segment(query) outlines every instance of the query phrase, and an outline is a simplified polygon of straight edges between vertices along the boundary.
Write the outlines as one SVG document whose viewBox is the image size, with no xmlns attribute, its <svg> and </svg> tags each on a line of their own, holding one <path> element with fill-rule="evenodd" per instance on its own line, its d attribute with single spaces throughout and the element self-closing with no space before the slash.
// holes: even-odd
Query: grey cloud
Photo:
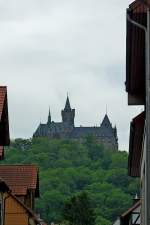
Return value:
<svg viewBox="0 0 150 225">
<path fill-rule="evenodd" d="M 0 0 L 0 28 L 1 32 L 0 45 L 0 64 L 1 84 L 8 85 L 11 137 L 31 137 L 40 120 L 46 121 L 49 104 L 51 106 L 52 114 L 54 120 L 61 120 L 60 111 L 64 106 L 67 91 L 69 92 L 72 106 L 76 108 L 76 124 L 93 125 L 100 123 L 105 113 L 106 105 L 108 105 L 109 115 L 113 124 L 117 124 L 119 131 L 120 149 L 127 148 L 128 144 L 129 120 L 137 113 L 137 109 L 127 107 L 127 95 L 124 90 L 125 70 L 125 9 L 131 1 L 110 0 L 112 2 L 107 2 L 96 0 L 26 0 L 6 0 L 4 1 Z"/>
</svg>

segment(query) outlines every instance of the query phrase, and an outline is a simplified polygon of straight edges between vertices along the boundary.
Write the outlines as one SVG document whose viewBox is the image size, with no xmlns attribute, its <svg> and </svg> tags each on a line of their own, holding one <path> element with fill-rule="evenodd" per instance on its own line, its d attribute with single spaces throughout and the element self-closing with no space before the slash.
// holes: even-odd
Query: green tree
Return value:
<svg viewBox="0 0 150 225">
<path fill-rule="evenodd" d="M 95 217 L 93 207 L 92 209 L 90 201 L 87 195 L 87 193 L 83 192 L 82 193 L 76 196 L 74 196 L 67 202 L 66 203 L 64 208 L 63 215 L 64 219 L 70 223 L 72 225 L 94 225 L 95 223 Z"/>
<path fill-rule="evenodd" d="M 112 224 L 117 217 L 131 206 L 132 199 L 139 190 L 139 179 L 134 179 L 127 176 L 127 163 L 128 153 L 120 151 L 113 151 L 109 149 L 105 149 L 101 144 L 97 143 L 94 137 L 88 136 L 83 142 L 79 142 L 76 140 L 50 140 L 47 138 L 35 138 L 27 140 L 21 139 L 12 140 L 10 147 L 5 147 L 5 160 L 0 162 L 0 164 L 34 164 L 38 165 L 40 173 L 40 198 L 36 203 L 36 210 L 40 213 L 42 217 L 48 224 L 51 222 L 60 223 L 65 225 L 69 225 L 68 222 L 62 219 L 63 210 L 65 202 L 73 196 L 77 196 L 81 194 L 81 192 L 86 192 L 90 200 L 90 204 L 93 208 L 95 215 L 95 225 L 107 225 Z"/>
</svg>

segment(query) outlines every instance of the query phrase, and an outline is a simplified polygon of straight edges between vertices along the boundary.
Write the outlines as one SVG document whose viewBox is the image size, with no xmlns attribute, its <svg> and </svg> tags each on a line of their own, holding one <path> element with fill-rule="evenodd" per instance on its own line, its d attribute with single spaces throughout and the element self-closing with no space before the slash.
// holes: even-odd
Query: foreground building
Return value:
<svg viewBox="0 0 150 225">
<path fill-rule="evenodd" d="M 7 184 L 13 195 L 14 195 L 24 204 L 29 208 L 33 210 L 34 210 L 35 202 L 35 198 L 38 198 L 39 196 L 39 172 L 37 166 L 33 165 L 0 165 L 0 176 Z"/>
<path fill-rule="evenodd" d="M 26 225 L 46 225 L 40 218 L 36 216 L 32 210 L 34 210 L 34 206 L 35 198 L 39 196 L 39 181 L 38 168 L 33 165 L 0 165 L 0 225 L 19 225 L 17 224 Z M 4 146 L 8 146 L 10 142 L 9 131 L 8 109 L 7 100 L 7 88 L 4 86 L 0 86 L 0 160 L 4 159 Z"/>
<path fill-rule="evenodd" d="M 141 225 L 141 214 L 140 216 L 141 208 L 141 202 L 142 201 L 138 200 L 133 204 L 133 206 L 131 207 L 120 216 L 112 225 Z"/>
<path fill-rule="evenodd" d="M 131 123 L 130 130 L 129 158 L 129 175 L 135 177 L 140 177 L 141 189 L 141 225 L 150 225 L 150 0 L 136 0 L 131 4 L 127 10 L 127 56 L 126 67 L 127 65 L 126 74 L 126 90 L 128 94 L 128 105 L 144 105 L 144 111 L 133 119 Z"/>
<path fill-rule="evenodd" d="M 138 201 L 130 208 L 120 216 L 120 225 L 141 225 L 141 218 L 140 214 L 141 210 L 141 204 L 140 200 Z"/>
<path fill-rule="evenodd" d="M 19 225 L 17 224 L 26 225 L 39 225 L 41 224 L 39 219 L 38 218 L 30 208 L 29 208 L 20 200 L 13 194 L 12 193 L 7 184 L 1 179 L 0 180 L 0 206 L 1 211 L 0 218 L 0 224 L 5 225 Z"/>
<path fill-rule="evenodd" d="M 51 115 L 49 111 L 48 119 L 46 124 L 40 124 L 37 129 L 33 135 L 33 137 L 47 137 L 51 139 L 60 139 L 58 138 L 65 139 L 75 139 L 80 140 L 85 138 L 88 136 L 94 136 L 98 142 L 102 143 L 103 144 L 108 148 L 115 150 L 118 150 L 118 144 L 117 131 L 116 127 L 112 127 L 112 124 L 111 124 L 107 114 L 105 116 L 100 126 L 86 127 L 81 126 L 79 127 L 75 127 L 74 118 L 75 120 L 75 109 L 71 109 L 70 102 L 68 96 L 67 97 L 65 107 L 61 112 L 62 118 L 62 122 L 55 122 L 51 120 Z"/>
</svg>

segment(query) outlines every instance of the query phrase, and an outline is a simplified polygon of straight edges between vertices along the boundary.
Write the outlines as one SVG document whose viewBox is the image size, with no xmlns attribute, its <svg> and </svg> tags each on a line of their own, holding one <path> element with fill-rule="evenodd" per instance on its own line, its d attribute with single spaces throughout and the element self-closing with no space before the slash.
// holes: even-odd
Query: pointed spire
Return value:
<svg viewBox="0 0 150 225">
<path fill-rule="evenodd" d="M 70 111 L 71 109 L 69 98 L 68 94 L 67 92 L 67 97 L 65 106 L 64 110 L 66 111 Z"/>
<path fill-rule="evenodd" d="M 51 123 L 51 115 L 50 108 L 49 106 L 49 111 L 47 124 L 50 125 Z"/>
<path fill-rule="evenodd" d="M 107 128 L 111 127 L 112 129 L 112 126 L 109 119 L 107 114 L 105 114 L 104 118 L 101 124 L 101 127 L 107 127 Z"/>
</svg>

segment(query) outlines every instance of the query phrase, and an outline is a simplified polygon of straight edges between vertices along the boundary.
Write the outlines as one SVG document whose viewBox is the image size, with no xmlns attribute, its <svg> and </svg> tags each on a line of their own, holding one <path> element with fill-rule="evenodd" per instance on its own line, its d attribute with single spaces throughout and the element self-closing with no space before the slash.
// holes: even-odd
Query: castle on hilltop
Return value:
<svg viewBox="0 0 150 225">
<path fill-rule="evenodd" d="M 81 126 L 79 127 L 75 127 L 74 121 L 75 115 L 75 109 L 72 109 L 70 105 L 69 97 L 67 96 L 65 107 L 61 112 L 62 118 L 62 122 L 55 122 L 51 120 L 51 114 L 49 109 L 48 122 L 45 124 L 40 123 L 37 129 L 33 135 L 33 137 L 47 137 L 51 139 L 59 138 L 64 139 L 83 139 L 87 137 L 88 136 L 94 136 L 98 142 L 99 142 L 105 145 L 105 146 L 114 150 L 118 150 L 118 144 L 117 131 L 116 126 L 112 128 L 112 124 L 111 124 L 109 119 L 107 113 L 106 113 L 102 122 L 100 126 L 86 127 Z"/>
</svg>

